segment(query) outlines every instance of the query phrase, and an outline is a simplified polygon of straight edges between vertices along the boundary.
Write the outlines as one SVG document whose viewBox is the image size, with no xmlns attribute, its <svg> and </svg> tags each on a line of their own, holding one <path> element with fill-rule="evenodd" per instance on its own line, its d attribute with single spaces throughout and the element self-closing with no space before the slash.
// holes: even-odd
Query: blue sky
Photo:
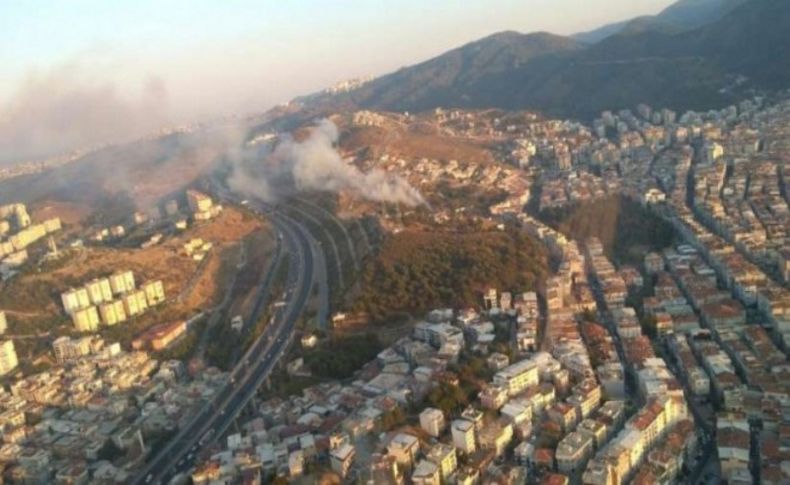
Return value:
<svg viewBox="0 0 790 485">
<path fill-rule="evenodd" d="M 505 29 L 526 32 L 541 30 L 564 34 L 588 30 L 609 22 L 660 11 L 673 1 L 669 0 L 334 0 L 0 0 L 0 148 L 35 143 L 41 136 L 28 133 L 39 124 L 51 124 L 47 135 L 65 139 L 58 146 L 80 137 L 62 137 L 64 118 L 79 126 L 82 105 L 93 101 L 90 120 L 124 117 L 134 119 L 136 129 L 158 123 L 178 122 L 232 113 L 261 111 L 275 104 L 352 77 L 383 74 L 408 64 L 413 64 L 470 41 Z"/>
</svg>

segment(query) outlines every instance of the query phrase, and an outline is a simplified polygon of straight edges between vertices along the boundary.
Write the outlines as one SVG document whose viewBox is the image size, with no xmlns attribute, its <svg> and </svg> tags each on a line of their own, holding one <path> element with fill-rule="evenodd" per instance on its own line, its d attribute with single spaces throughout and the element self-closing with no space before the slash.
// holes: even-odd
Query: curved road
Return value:
<svg viewBox="0 0 790 485">
<path fill-rule="evenodd" d="M 261 336 L 250 348 L 230 374 L 229 382 L 178 433 L 146 466 L 133 483 L 141 484 L 154 483 L 166 483 L 177 473 L 186 471 L 191 465 L 198 449 L 222 435 L 255 394 L 257 390 L 269 375 L 290 343 L 297 323 L 309 299 L 314 278 L 314 255 L 309 233 L 296 222 L 271 211 L 265 204 L 256 202 L 251 204 L 256 212 L 268 213 L 284 246 L 294 256 L 289 269 L 286 294 L 287 305 L 279 308 L 273 319 L 273 324 L 267 327 Z"/>
</svg>

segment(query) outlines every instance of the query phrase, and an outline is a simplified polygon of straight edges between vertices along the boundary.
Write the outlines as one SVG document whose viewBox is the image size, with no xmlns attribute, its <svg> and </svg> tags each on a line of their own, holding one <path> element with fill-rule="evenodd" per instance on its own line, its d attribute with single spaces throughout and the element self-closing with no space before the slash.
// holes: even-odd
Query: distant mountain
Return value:
<svg viewBox="0 0 790 485">
<path fill-rule="evenodd" d="M 676 33 L 695 29 L 714 22 L 722 18 L 748 0 L 680 0 L 653 16 L 643 16 L 628 20 L 610 24 L 604 26 L 588 32 L 576 34 L 571 37 L 581 42 L 592 44 L 619 33 L 636 33 L 648 31 L 659 31 L 669 33 Z"/>
<path fill-rule="evenodd" d="M 574 39 L 543 33 L 525 35 L 512 32 L 496 34 L 453 50 L 427 61 L 376 79 L 350 93 L 313 99 L 311 104 L 345 109 L 366 108 L 397 111 L 421 111 L 437 107 L 535 109 L 554 115 L 589 119 L 604 110 L 632 107 L 641 102 L 678 109 L 708 109 L 736 99 L 741 93 L 734 91 L 736 77 L 745 76 L 751 81 L 738 89 L 756 88 L 771 89 L 790 87 L 790 58 L 785 50 L 790 44 L 790 0 L 749 0 L 716 21 L 695 30 L 678 32 L 665 30 L 621 31 L 591 46 L 585 46 Z"/>
<path fill-rule="evenodd" d="M 680 0 L 668 7 L 656 16 L 656 19 L 662 22 L 675 25 L 690 30 L 712 23 L 722 18 L 738 7 L 748 0 Z"/>
<path fill-rule="evenodd" d="M 423 63 L 402 69 L 365 85 L 354 93 L 353 99 L 362 98 L 365 104 L 385 109 L 399 110 L 424 109 L 427 104 L 434 106 L 461 104 L 478 106 L 501 105 L 507 102 L 507 94 L 512 87 L 509 83 L 511 73 L 519 71 L 533 61 L 544 56 L 572 52 L 582 46 L 572 39 L 545 33 L 522 34 L 515 32 L 502 32 L 462 46 Z"/>
</svg>

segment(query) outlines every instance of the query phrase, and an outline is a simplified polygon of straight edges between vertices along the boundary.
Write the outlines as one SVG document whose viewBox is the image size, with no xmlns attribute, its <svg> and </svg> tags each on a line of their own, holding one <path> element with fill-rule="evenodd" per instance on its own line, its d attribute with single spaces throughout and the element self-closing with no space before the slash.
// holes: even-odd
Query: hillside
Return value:
<svg viewBox="0 0 790 485">
<path fill-rule="evenodd" d="M 546 33 L 522 34 L 514 32 L 502 32 L 471 43 L 415 66 L 402 69 L 362 87 L 352 98 L 362 104 L 384 110 L 407 111 L 421 111 L 430 106 L 454 105 L 480 107 L 501 106 L 506 103 L 506 93 L 512 89 L 510 73 L 517 71 L 535 60 L 547 55 L 571 52 L 579 48 L 579 44 L 571 39 Z"/>
<path fill-rule="evenodd" d="M 484 292 L 491 287 L 504 291 L 520 292 L 534 290 L 547 271 L 547 257 L 544 249 L 540 243 L 520 233 L 492 232 L 435 232 L 404 231 L 387 239 L 376 258 L 367 264 L 363 272 L 360 286 L 362 290 L 354 305 L 354 310 L 367 313 L 373 322 L 381 323 L 404 314 L 419 315 L 433 308 L 449 306 L 454 307 L 480 306 Z"/>
<path fill-rule="evenodd" d="M 164 197 L 171 197 L 199 179 L 213 167 L 216 160 L 238 141 L 240 130 L 218 128 L 187 133 L 179 133 L 107 147 L 88 154 L 75 161 L 44 172 L 0 181 L 0 204 L 20 201 L 33 205 L 49 202 L 67 203 L 88 213 L 97 209 L 106 224 L 122 222 L 136 208 L 143 211 L 152 210 Z"/>
<path fill-rule="evenodd" d="M 645 252 L 662 250 L 672 244 L 674 237 L 674 231 L 671 225 L 633 201 L 620 196 L 615 195 L 588 203 L 543 211 L 539 216 L 547 224 L 576 240 L 583 241 L 593 236 L 600 240 L 608 257 L 619 264 L 641 264 Z M 639 231 L 633 231 L 634 227 L 640 227 Z"/>
<path fill-rule="evenodd" d="M 630 108 L 641 102 L 678 109 L 709 109 L 738 99 L 746 88 L 773 89 L 787 86 L 790 75 L 790 64 L 782 48 L 790 44 L 790 2 L 782 0 L 749 0 L 714 22 L 694 30 L 678 32 L 671 29 L 623 31 L 587 48 L 573 39 L 543 33 L 526 35 L 509 32 L 493 35 L 448 52 L 433 59 L 379 78 L 348 94 L 319 98 L 312 103 L 339 108 L 357 107 L 397 111 L 420 111 L 440 107 L 523 109 L 541 110 L 552 116 L 590 119 L 605 109 Z M 747 77 L 751 82 L 734 90 L 738 75 Z"/>
</svg>

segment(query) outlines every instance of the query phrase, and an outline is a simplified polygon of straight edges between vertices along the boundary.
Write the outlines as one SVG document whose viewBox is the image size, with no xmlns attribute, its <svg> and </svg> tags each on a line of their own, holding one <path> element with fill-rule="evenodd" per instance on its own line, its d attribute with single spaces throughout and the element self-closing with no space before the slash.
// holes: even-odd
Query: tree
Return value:
<svg viewBox="0 0 790 485">
<path fill-rule="evenodd" d="M 432 389 L 428 396 L 428 400 L 432 406 L 441 410 L 446 415 L 453 415 L 458 413 L 465 408 L 469 401 L 469 398 L 462 388 L 442 381 L 439 385 Z"/>
<path fill-rule="evenodd" d="M 382 418 L 382 429 L 385 431 L 389 431 L 404 423 L 406 420 L 406 415 L 400 407 L 396 406 L 396 407 L 389 411 L 383 413 Z"/>
</svg>

